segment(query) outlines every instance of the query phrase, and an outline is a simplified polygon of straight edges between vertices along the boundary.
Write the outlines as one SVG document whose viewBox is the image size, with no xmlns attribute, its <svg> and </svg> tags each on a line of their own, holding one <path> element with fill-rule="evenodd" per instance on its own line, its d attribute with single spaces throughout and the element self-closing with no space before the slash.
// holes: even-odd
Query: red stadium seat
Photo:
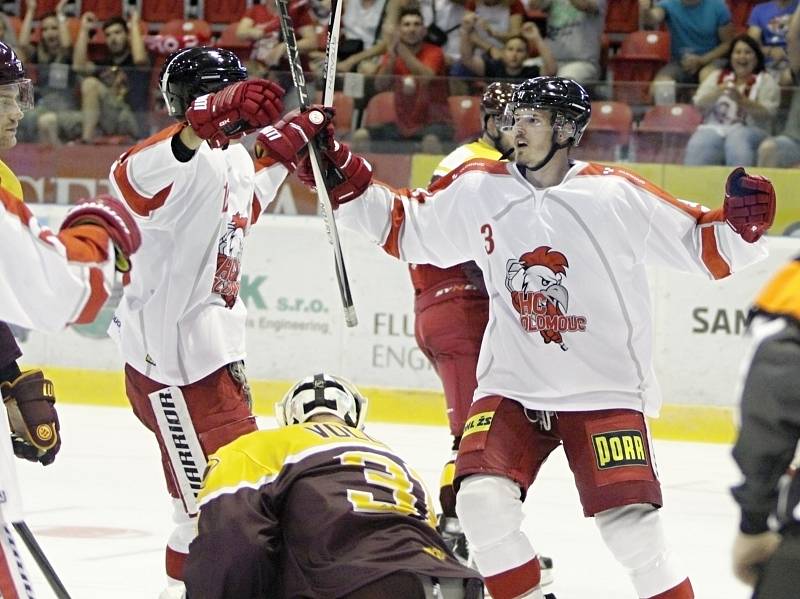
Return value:
<svg viewBox="0 0 800 599">
<path fill-rule="evenodd" d="M 148 21 L 155 22 L 167 22 L 174 19 L 183 19 L 185 16 L 185 0 L 142 0 L 142 11 L 141 18 Z"/>
<path fill-rule="evenodd" d="M 458 143 L 473 139 L 481 135 L 482 131 L 482 127 L 480 107 L 480 98 L 472 96 L 450 96 L 448 100 L 451 118 L 455 129 L 454 136 L 454 141 Z"/>
<path fill-rule="evenodd" d="M 395 109 L 395 93 L 392 91 L 381 92 L 370 98 L 365 109 L 362 125 L 365 127 L 370 127 L 397 122 L 397 117 Z"/>
<path fill-rule="evenodd" d="M 41 19 L 43 15 L 54 11 L 59 0 L 38 0 L 34 17 L 35 21 Z M 26 10 L 26 4 L 24 0 L 20 0 L 18 12 L 20 18 L 24 17 Z"/>
<path fill-rule="evenodd" d="M 653 106 L 646 112 L 635 133 L 636 162 L 682 163 L 686 145 L 689 138 L 702 122 L 703 116 L 695 106 L 690 104 L 676 104 L 672 105 Z"/>
<path fill-rule="evenodd" d="M 164 54 L 168 54 L 175 50 L 192 47 L 210 45 L 212 38 L 212 31 L 209 23 L 201 19 L 174 19 L 164 23 L 159 31 L 159 36 L 168 41 L 166 44 L 169 51 Z"/>
<path fill-rule="evenodd" d="M 208 21 L 214 23 L 232 23 L 240 20 L 244 14 L 248 5 L 247 0 L 204 0 L 204 18 Z"/>
<path fill-rule="evenodd" d="M 596 160 L 620 160 L 620 147 L 627 146 L 630 140 L 633 119 L 631 108 L 627 104 L 611 101 L 609 102 L 593 102 L 591 121 L 576 151 L 576 156 Z"/>
<path fill-rule="evenodd" d="M 123 16 L 123 4 L 122 0 L 79 0 L 79 6 L 80 14 L 88 12 L 94 13 L 97 18 L 101 23 L 113 17 L 118 17 Z"/>
<path fill-rule="evenodd" d="M 618 54 L 609 60 L 609 66 L 613 74 L 614 86 L 614 99 L 629 104 L 642 104 L 650 102 L 650 84 L 658 70 L 670 60 L 670 40 L 668 32 L 662 31 L 634 31 L 625 38 Z"/>
<path fill-rule="evenodd" d="M 605 25 L 605 33 L 627 33 L 635 31 L 639 28 L 639 0 L 614 0 L 608 3 Z"/>
<path fill-rule="evenodd" d="M 335 91 L 334 96 L 333 105 L 336 110 L 334 118 L 334 127 L 337 135 L 344 135 L 350 133 L 352 126 L 352 121 L 354 109 L 354 99 L 340 91 Z M 322 90 L 316 92 L 314 102 L 321 103 L 322 99 Z"/>
<path fill-rule="evenodd" d="M 216 43 L 217 46 L 232 51 L 244 61 L 248 59 L 251 53 L 253 42 L 246 40 L 241 40 L 236 35 L 236 30 L 239 22 L 234 22 L 227 25 L 220 35 Z"/>
</svg>

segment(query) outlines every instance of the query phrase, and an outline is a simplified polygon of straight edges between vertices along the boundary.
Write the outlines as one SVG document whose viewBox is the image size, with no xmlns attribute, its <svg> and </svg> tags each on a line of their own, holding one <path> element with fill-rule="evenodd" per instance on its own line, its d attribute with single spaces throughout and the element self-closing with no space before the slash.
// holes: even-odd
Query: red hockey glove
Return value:
<svg viewBox="0 0 800 599">
<path fill-rule="evenodd" d="M 19 457 L 32 461 L 38 461 L 45 465 L 52 463 L 61 446 L 59 420 L 54 406 L 53 383 L 46 379 L 41 370 L 30 370 L 21 373 L 14 381 L 0 383 L 0 389 L 6 408 L 12 433 L 12 441 L 15 454 Z"/>
<path fill-rule="evenodd" d="M 261 79 L 253 79 L 234 83 L 217 92 L 208 94 L 195 99 L 185 115 L 188 122 L 199 137 L 207 141 L 212 148 L 219 148 L 227 145 L 230 141 L 277 121 L 283 109 L 282 99 L 285 93 L 282 87 L 275 83 Z"/>
<path fill-rule="evenodd" d="M 365 159 L 352 153 L 347 145 L 339 143 L 332 136 L 326 136 L 328 142 L 322 152 L 323 172 L 331 203 L 334 208 L 357 198 L 365 192 L 372 180 L 372 167 Z M 309 156 L 307 154 L 298 164 L 297 175 L 304 184 L 312 188 L 316 187 Z"/>
<path fill-rule="evenodd" d="M 116 269 L 120 272 L 128 272 L 130 268 L 130 256 L 137 251 L 141 244 L 141 236 L 138 226 L 133 217 L 122 202 L 107 194 L 102 194 L 90 199 L 80 200 L 78 204 L 69 210 L 60 228 L 61 231 L 74 226 L 89 224 L 100 226 L 107 231 L 115 246 L 116 262 Z"/>
<path fill-rule="evenodd" d="M 764 177 L 756 175 L 747 175 L 743 167 L 738 167 L 730 173 L 726 183 L 723 210 L 725 220 L 748 244 L 757 241 L 772 224 L 774 220 L 776 208 L 776 198 L 774 188 L 771 182 Z"/>
<path fill-rule="evenodd" d="M 295 170 L 299 159 L 298 154 L 305 149 L 308 142 L 324 130 L 331 121 L 334 115 L 333 108 L 315 105 L 310 107 L 305 111 L 295 110 L 286 115 L 283 120 L 272 126 L 267 126 L 259 132 L 254 148 L 254 155 L 261 163 L 268 163 L 281 162 L 291 173 Z"/>
</svg>

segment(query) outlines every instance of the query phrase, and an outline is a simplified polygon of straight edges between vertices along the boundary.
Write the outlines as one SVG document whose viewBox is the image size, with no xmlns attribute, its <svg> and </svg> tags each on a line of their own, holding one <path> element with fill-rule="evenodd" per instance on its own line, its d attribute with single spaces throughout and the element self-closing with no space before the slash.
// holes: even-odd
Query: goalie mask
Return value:
<svg viewBox="0 0 800 599">
<path fill-rule="evenodd" d="M 31 80 L 27 78 L 23 64 L 12 48 L 0 41 L 0 112 L 12 112 L 18 109 L 24 112 L 32 109 L 34 104 L 34 92 Z"/>
<path fill-rule="evenodd" d="M 232 83 L 247 79 L 246 68 L 234 53 L 228 50 L 210 47 L 194 47 L 176 51 L 166 59 L 160 75 L 160 90 L 165 102 L 169 115 L 183 120 L 185 112 L 196 98 L 223 88 Z"/>
<path fill-rule="evenodd" d="M 276 405 L 276 416 L 280 426 L 303 423 L 313 416 L 319 414 L 330 414 L 339 417 L 352 427 L 363 430 L 368 400 L 347 380 L 337 376 L 320 373 L 303 379 L 295 384 Z"/>
</svg>

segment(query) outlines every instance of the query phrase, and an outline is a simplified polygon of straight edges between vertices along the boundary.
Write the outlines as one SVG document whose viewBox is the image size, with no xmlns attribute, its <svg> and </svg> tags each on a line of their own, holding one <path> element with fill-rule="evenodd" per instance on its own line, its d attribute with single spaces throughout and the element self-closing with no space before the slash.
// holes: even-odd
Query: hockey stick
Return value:
<svg viewBox="0 0 800 599">
<path fill-rule="evenodd" d="M 18 522 L 12 522 L 13 526 L 21 538 L 36 562 L 42 573 L 58 599 L 72 599 L 36 540 L 28 526 L 23 520 Z"/>
<path fill-rule="evenodd" d="M 351 327 L 356 326 L 358 321 L 354 306 L 338 233 L 328 191 L 324 181 L 322 164 L 318 144 L 314 141 L 308 144 L 308 149 L 319 201 L 334 254 L 336 273 L 347 325 Z M 291 74 L 298 97 L 301 110 L 306 110 L 309 105 L 308 93 L 297 46 L 294 30 L 288 7 L 289 0 L 277 0 L 281 29 L 287 49 Z M 341 0 L 331 0 L 331 14 L 329 24 L 325 68 L 325 90 L 323 96 L 323 105 L 332 106 L 341 15 Z"/>
</svg>

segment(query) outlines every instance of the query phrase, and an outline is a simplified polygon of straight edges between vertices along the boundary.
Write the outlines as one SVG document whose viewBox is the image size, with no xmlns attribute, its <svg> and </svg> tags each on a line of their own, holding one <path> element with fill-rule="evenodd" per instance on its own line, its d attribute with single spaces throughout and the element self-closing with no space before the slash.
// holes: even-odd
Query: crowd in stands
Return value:
<svg viewBox="0 0 800 599">
<path fill-rule="evenodd" d="M 800 98 L 794 91 L 796 69 L 800 68 L 800 0 L 344 0 L 337 73 L 337 127 L 361 151 L 418 151 L 441 154 L 479 130 L 477 99 L 488 82 L 554 74 L 575 79 L 590 89 L 597 107 L 581 153 L 592 158 L 592 140 L 611 130 L 617 133 L 613 159 L 660 160 L 646 144 L 659 143 L 653 132 L 680 146 L 678 152 L 664 152 L 660 159 L 688 164 L 791 166 L 800 163 Z M 62 144 L 126 143 L 153 133 L 167 123 L 158 92 L 158 73 L 166 55 L 178 48 L 214 44 L 234 50 L 246 62 L 250 76 L 275 78 L 288 89 L 292 84 L 275 0 L 17 0 L 0 13 L 0 38 L 16 49 L 30 69 L 37 91 L 37 108 L 22 121 L 21 140 L 54 146 Z M 329 0 L 290 0 L 289 7 L 306 78 L 312 88 L 319 80 L 325 56 Z M 596 144 L 597 152 L 608 154 L 608 144 Z"/>
</svg>

